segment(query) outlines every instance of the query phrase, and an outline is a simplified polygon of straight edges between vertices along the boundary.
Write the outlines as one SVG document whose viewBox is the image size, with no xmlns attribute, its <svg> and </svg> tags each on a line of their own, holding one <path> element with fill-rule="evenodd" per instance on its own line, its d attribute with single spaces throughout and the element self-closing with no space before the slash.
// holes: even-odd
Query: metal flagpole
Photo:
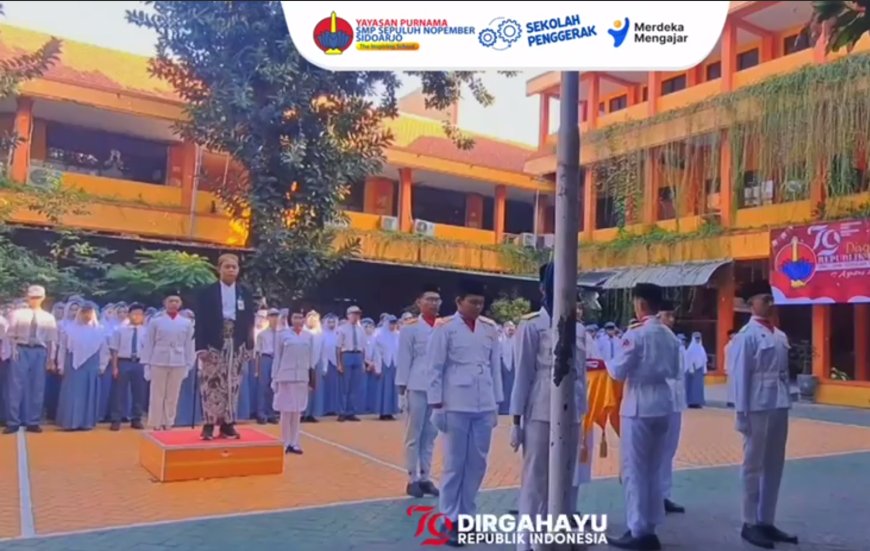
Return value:
<svg viewBox="0 0 870 551">
<path fill-rule="evenodd" d="M 576 337 L 576 311 L 578 260 L 580 148 L 579 121 L 579 72 L 563 72 L 561 76 L 559 137 L 557 147 L 557 183 L 555 205 L 554 285 L 552 322 L 556 337 L 554 350 L 555 358 L 550 400 L 550 453 L 549 458 L 548 513 L 553 516 L 573 513 L 575 505 L 568 503 L 578 451 L 568 443 L 573 439 L 579 441 L 578 427 L 570 416 L 572 409 L 567 406 L 573 401 L 576 376 L 573 367 Z M 552 545 L 551 550 L 571 547 Z"/>
</svg>

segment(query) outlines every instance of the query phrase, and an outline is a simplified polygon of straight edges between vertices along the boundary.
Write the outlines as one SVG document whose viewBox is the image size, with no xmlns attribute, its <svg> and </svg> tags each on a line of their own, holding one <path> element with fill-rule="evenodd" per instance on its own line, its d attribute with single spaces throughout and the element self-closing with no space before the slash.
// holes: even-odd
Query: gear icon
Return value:
<svg viewBox="0 0 870 551">
<path fill-rule="evenodd" d="M 511 19 L 503 19 L 498 26 L 498 35 L 500 39 L 508 45 L 510 45 L 519 40 L 522 33 L 522 27 L 518 21 Z"/>
<path fill-rule="evenodd" d="M 498 34 L 493 30 L 488 28 L 484 28 L 479 34 L 478 38 L 481 45 L 488 48 L 494 46 L 498 40 Z"/>
</svg>

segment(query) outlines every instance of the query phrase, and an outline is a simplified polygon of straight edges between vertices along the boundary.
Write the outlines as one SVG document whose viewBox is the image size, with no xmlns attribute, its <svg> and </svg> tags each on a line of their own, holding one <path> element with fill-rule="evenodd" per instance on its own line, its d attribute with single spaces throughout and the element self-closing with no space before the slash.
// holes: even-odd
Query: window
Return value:
<svg viewBox="0 0 870 551">
<path fill-rule="evenodd" d="M 645 85 L 642 89 L 642 101 L 647 101 L 648 99 L 648 89 Z"/>
<path fill-rule="evenodd" d="M 623 95 L 618 97 L 612 98 L 609 101 L 609 111 L 612 112 L 618 111 L 627 108 L 627 95 Z"/>
<path fill-rule="evenodd" d="M 717 61 L 706 66 L 705 72 L 706 81 L 711 81 L 716 79 L 721 78 L 721 62 Z"/>
<path fill-rule="evenodd" d="M 167 144 L 115 133 L 52 122 L 48 122 L 46 126 L 47 157 L 44 164 L 57 170 L 153 184 L 166 184 L 166 172 L 168 161 L 168 148 Z"/>
<path fill-rule="evenodd" d="M 662 95 L 666 95 L 671 94 L 677 92 L 686 88 L 687 80 L 685 74 L 662 81 Z"/>
<path fill-rule="evenodd" d="M 599 105 L 599 114 L 601 115 L 606 114 L 607 110 L 606 112 L 605 104 L 604 102 L 600 102 Z"/>
<path fill-rule="evenodd" d="M 737 63 L 738 71 L 747 69 L 755 66 L 759 64 L 759 50 L 756 48 L 751 50 L 738 54 L 737 59 Z"/>
<path fill-rule="evenodd" d="M 808 49 L 810 46 L 810 39 L 808 31 L 805 29 L 799 33 L 783 38 L 783 49 L 784 55 L 788 55 Z"/>
<path fill-rule="evenodd" d="M 353 181 L 348 187 L 348 192 L 342 201 L 342 205 L 345 210 L 355 212 L 365 212 L 365 185 L 364 181 Z M 400 186 L 394 186 L 397 188 Z"/>
</svg>

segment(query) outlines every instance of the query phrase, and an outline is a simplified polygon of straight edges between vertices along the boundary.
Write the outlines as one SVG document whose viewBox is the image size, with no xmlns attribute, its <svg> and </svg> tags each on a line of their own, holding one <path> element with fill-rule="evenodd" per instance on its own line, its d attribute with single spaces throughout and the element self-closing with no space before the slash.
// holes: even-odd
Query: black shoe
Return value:
<svg viewBox="0 0 870 551">
<path fill-rule="evenodd" d="M 300 448 L 296 448 L 292 446 L 287 446 L 285 450 L 285 454 L 292 454 L 301 455 L 304 453 L 303 452 Z"/>
<path fill-rule="evenodd" d="M 406 494 L 415 498 L 424 498 L 425 494 L 419 482 L 409 482 L 406 487 Z"/>
<path fill-rule="evenodd" d="M 112 422 L 110 426 L 110 430 L 115 432 L 120 431 L 121 426 L 121 422 Z"/>
<path fill-rule="evenodd" d="M 759 525 L 759 528 L 765 533 L 768 538 L 774 542 L 788 543 L 791 544 L 798 544 L 798 540 L 797 536 L 788 534 L 771 525 Z"/>
<path fill-rule="evenodd" d="M 15 434 L 19 431 L 19 427 L 17 426 L 8 426 L 4 428 L 3 433 L 4 434 L 6 435 L 11 434 Z"/>
<path fill-rule="evenodd" d="M 385 417 L 384 415 L 384 420 L 390 421 L 394 421 L 395 419 L 396 418 L 392 415 L 386 415 Z"/>
<path fill-rule="evenodd" d="M 435 497 L 439 497 L 440 493 L 436 486 L 429 480 L 421 481 L 418 484 L 423 493 Z"/>
<path fill-rule="evenodd" d="M 669 499 L 664 499 L 664 508 L 666 513 L 685 513 L 685 508 L 673 502 Z"/>
<path fill-rule="evenodd" d="M 357 422 L 361 421 L 359 418 L 354 415 L 352 415 L 348 417 L 347 420 L 353 422 Z"/>
<path fill-rule="evenodd" d="M 268 419 L 268 423 L 271 424 L 278 424 L 279 422 L 278 418 L 272 417 Z"/>
<path fill-rule="evenodd" d="M 515 516 L 518 516 L 519 512 L 517 509 L 512 509 L 508 511 L 508 514 Z"/>
<path fill-rule="evenodd" d="M 609 545 L 619 548 L 640 551 L 659 551 L 661 548 L 661 544 L 657 536 L 653 534 L 636 538 L 632 536 L 630 531 L 628 531 L 620 537 L 614 538 L 608 538 Z"/>
<path fill-rule="evenodd" d="M 234 424 L 226 424 L 221 427 L 220 436 L 224 438 L 236 440 L 240 439 L 240 435 L 235 429 Z"/>
<path fill-rule="evenodd" d="M 201 439 L 206 441 L 210 441 L 214 439 L 214 426 L 206 423 L 203 427 L 201 434 Z"/>
<path fill-rule="evenodd" d="M 139 430 L 143 430 L 144 426 L 141 420 L 133 420 L 130 425 L 132 429 Z"/>
<path fill-rule="evenodd" d="M 43 429 L 38 425 L 31 425 L 26 428 L 26 431 L 30 433 L 42 433 Z"/>
<path fill-rule="evenodd" d="M 346 417 L 342 415 L 341 415 L 337 417 L 337 421 L 340 422 L 344 422 L 346 421 Z"/>
<path fill-rule="evenodd" d="M 312 423 L 317 423 L 320 421 L 315 417 L 311 416 L 310 418 L 309 416 L 309 422 Z"/>
<path fill-rule="evenodd" d="M 454 525 L 453 529 L 449 531 L 449 538 L 446 544 L 451 547 L 464 547 L 466 544 L 459 542 L 458 535 L 458 528 Z"/>
<path fill-rule="evenodd" d="M 751 544 L 760 548 L 769 549 L 774 549 L 774 543 L 761 526 L 744 524 L 741 531 L 741 538 Z"/>
<path fill-rule="evenodd" d="M 267 422 L 267 420 L 263 418 L 258 418 L 257 420 L 257 424 L 260 425 L 265 425 Z"/>
<path fill-rule="evenodd" d="M 305 416 L 300 419 L 301 424 L 302 423 L 310 423 L 310 417 L 306 416 Z"/>
</svg>

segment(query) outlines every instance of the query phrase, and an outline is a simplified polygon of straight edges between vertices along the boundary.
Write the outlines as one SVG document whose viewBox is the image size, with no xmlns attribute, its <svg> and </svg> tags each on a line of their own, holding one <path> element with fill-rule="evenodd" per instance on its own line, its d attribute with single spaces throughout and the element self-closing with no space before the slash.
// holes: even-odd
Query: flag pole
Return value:
<svg viewBox="0 0 870 551">
<path fill-rule="evenodd" d="M 554 350 L 555 360 L 551 385 L 550 408 L 550 442 L 548 496 L 548 511 L 550 515 L 572 514 L 577 506 L 568 502 L 577 458 L 577 446 L 571 443 L 579 440 L 578 426 L 570 414 L 573 409 L 567 406 L 574 400 L 576 375 L 573 368 L 576 337 L 576 310 L 578 261 L 580 149 L 579 118 L 579 72 L 562 72 L 560 96 L 560 124 L 557 148 L 557 174 L 555 208 L 554 281 L 553 309 L 552 322 L 556 340 Z M 549 550 L 568 549 L 572 546 L 554 545 Z"/>
</svg>

